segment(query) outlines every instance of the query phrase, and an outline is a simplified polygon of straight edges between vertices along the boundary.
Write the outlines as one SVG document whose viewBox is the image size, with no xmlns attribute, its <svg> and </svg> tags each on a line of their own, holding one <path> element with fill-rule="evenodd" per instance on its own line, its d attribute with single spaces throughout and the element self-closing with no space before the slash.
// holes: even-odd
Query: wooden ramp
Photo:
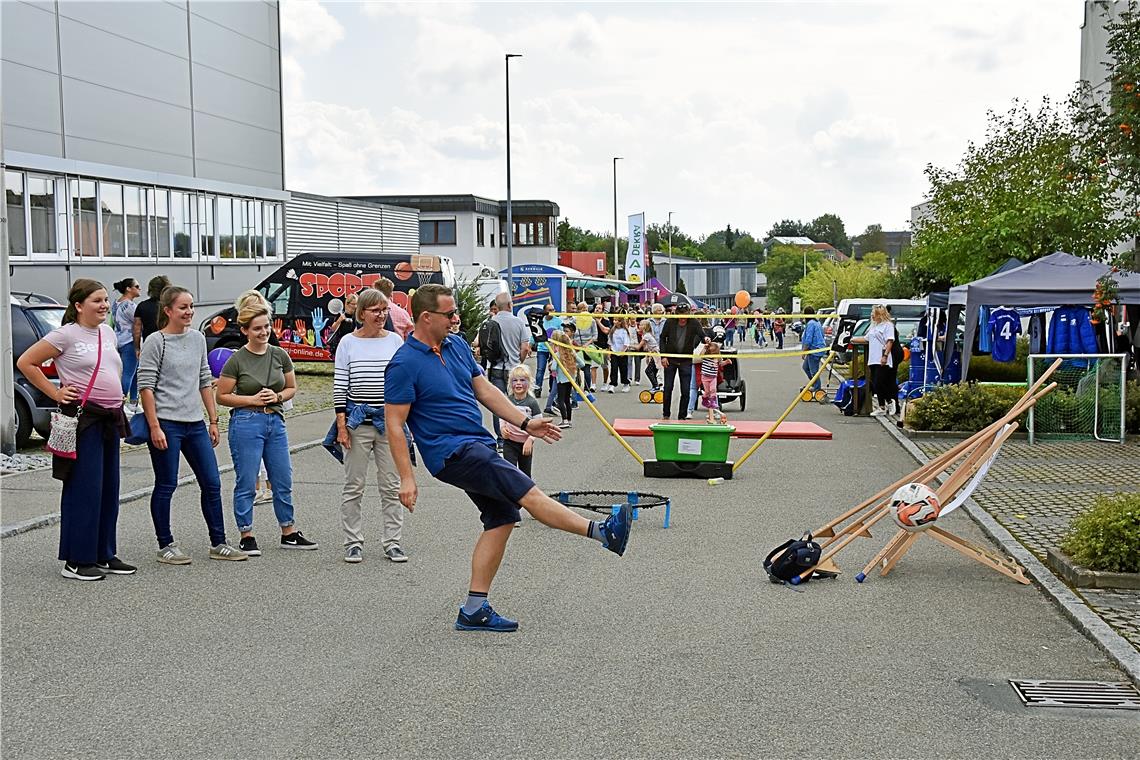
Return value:
<svg viewBox="0 0 1140 760">
<path fill-rule="evenodd" d="M 775 439 L 791 439 L 828 440 L 832 439 L 832 433 L 812 422 L 794 421 L 784 421 L 769 437 Z M 652 437 L 650 426 L 663 421 L 656 419 L 644 419 L 618 418 L 613 421 L 613 428 L 619 435 L 633 437 Z M 729 423 L 736 428 L 733 438 L 760 439 L 775 424 L 771 421 L 759 421 L 731 419 Z M 704 425 L 703 421 L 690 420 L 679 424 Z"/>
</svg>

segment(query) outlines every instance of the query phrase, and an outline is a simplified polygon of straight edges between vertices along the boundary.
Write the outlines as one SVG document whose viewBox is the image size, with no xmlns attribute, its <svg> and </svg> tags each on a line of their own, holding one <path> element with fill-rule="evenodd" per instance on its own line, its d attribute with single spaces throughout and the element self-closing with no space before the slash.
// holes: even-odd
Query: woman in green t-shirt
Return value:
<svg viewBox="0 0 1140 760">
<path fill-rule="evenodd" d="M 283 549 L 318 549 L 316 543 L 304 537 L 295 525 L 292 497 L 292 468 L 282 405 L 296 394 L 296 386 L 293 365 L 285 350 L 269 344 L 271 329 L 268 309 L 258 302 L 244 305 L 238 315 L 238 324 L 248 343 L 231 356 L 224 366 L 217 384 L 218 404 L 232 408 L 228 437 L 235 472 L 234 511 L 238 529 L 241 534 L 240 549 L 250 556 L 261 556 L 261 551 L 253 534 L 253 505 L 259 466 L 264 461 L 269 480 L 273 483 L 273 507 L 281 532 L 280 544 Z"/>
</svg>

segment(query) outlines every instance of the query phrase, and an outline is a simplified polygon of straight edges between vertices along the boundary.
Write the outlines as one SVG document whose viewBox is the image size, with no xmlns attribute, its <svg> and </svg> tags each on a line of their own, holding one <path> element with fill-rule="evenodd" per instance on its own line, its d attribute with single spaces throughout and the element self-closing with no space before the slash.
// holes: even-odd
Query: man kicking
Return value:
<svg viewBox="0 0 1140 760">
<path fill-rule="evenodd" d="M 465 342 L 449 330 L 460 319 L 451 289 L 429 283 L 416 290 L 411 302 L 414 331 L 388 364 L 385 374 L 385 419 L 389 445 L 401 480 L 399 500 L 410 512 L 414 509 L 418 491 L 402 426 L 408 423 L 426 467 L 435 478 L 464 490 L 479 509 L 484 529 L 474 548 L 468 598 L 459 611 L 455 626 L 459 630 L 516 631 L 519 623 L 496 614 L 487 599 L 514 524 L 520 520 L 520 507 L 547 526 L 594 539 L 619 556 L 625 552 L 632 523 L 632 509 L 628 504 L 604 521 L 590 521 L 544 494 L 530 478 L 496 454 L 494 437 L 484 428 L 479 403 L 501 418 L 514 421 L 520 429 L 551 444 L 562 436 L 557 426 L 544 418 L 526 416 L 485 377 Z"/>
</svg>

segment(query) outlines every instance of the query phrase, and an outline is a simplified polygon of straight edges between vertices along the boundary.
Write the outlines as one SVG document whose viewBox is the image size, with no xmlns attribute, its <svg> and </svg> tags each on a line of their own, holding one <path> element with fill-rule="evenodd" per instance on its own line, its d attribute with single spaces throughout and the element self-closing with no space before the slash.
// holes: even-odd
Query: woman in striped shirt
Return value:
<svg viewBox="0 0 1140 760">
<path fill-rule="evenodd" d="M 388 311 L 388 299 L 378 290 L 369 288 L 360 292 L 357 299 L 357 321 L 360 327 L 340 341 L 335 357 L 333 394 L 337 428 L 337 441 L 345 451 L 345 482 L 341 512 L 345 538 L 345 561 L 351 563 L 362 562 L 364 537 L 361 528 L 361 501 L 364 493 L 369 459 L 374 459 L 382 508 L 382 547 L 387 558 L 394 562 L 407 562 L 407 557 L 400 546 L 404 510 L 398 498 L 400 480 L 389 448 L 384 426 L 384 384 L 387 365 L 404 342 L 399 336 L 384 329 Z"/>
</svg>

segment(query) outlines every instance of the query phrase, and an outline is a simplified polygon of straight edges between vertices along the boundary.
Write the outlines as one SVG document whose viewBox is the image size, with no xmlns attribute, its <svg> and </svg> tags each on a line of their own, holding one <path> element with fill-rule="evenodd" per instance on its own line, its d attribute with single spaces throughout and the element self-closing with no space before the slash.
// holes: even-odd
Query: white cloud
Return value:
<svg viewBox="0 0 1140 760">
<path fill-rule="evenodd" d="M 982 3 L 618 5 L 390 3 L 312 5 L 344 34 L 336 48 L 318 59 L 312 35 L 285 34 L 287 0 L 282 6 L 289 187 L 318 193 L 447 192 L 503 197 L 505 190 L 503 53 L 518 52 L 525 56 L 511 63 L 512 184 L 515 197 L 549 198 L 575 223 L 595 229 L 612 228 L 612 155 L 624 156 L 618 167 L 619 212 L 645 211 L 657 222 L 671 209 L 684 230 L 698 235 L 732 224 L 761 235 L 775 219 L 837 212 L 856 231 L 873 222 L 901 228 L 926 189 L 922 166 L 954 164 L 969 141 L 983 135 L 986 108 L 1005 109 L 1013 97 L 1062 96 L 1077 77 L 1081 13 L 1059 4 L 1009 5 Z"/>
<path fill-rule="evenodd" d="M 345 29 L 318 0 L 284 0 L 280 4 L 280 13 L 281 33 L 284 42 L 288 43 L 292 54 L 299 55 L 309 55 L 322 53 L 328 50 L 345 37 Z"/>
</svg>

